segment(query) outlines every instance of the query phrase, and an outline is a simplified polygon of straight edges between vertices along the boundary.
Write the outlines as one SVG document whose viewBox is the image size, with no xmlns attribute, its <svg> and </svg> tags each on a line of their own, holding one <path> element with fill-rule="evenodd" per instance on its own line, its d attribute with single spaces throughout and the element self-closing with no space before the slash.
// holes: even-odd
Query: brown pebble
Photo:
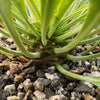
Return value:
<svg viewBox="0 0 100 100">
<path fill-rule="evenodd" d="M 80 67 L 74 70 L 69 70 L 72 72 L 76 74 L 79 74 L 85 71 L 85 68 L 84 67 Z"/>
<path fill-rule="evenodd" d="M 15 86 L 17 86 L 24 81 L 24 78 L 21 76 L 17 76 L 14 78 L 14 82 Z"/>
<path fill-rule="evenodd" d="M 23 56 L 19 56 L 19 60 L 25 63 L 26 63 L 30 60 L 28 59 Z"/>
<path fill-rule="evenodd" d="M 10 64 L 10 69 L 11 73 L 15 73 L 13 74 L 18 73 L 21 71 L 19 67 L 18 68 L 18 64 Z"/>
<path fill-rule="evenodd" d="M 25 84 L 24 88 L 25 86 L 25 91 L 27 92 L 29 90 L 33 91 L 34 89 L 32 81 L 31 83 L 30 83 Z"/>
<path fill-rule="evenodd" d="M 95 100 L 97 99 L 88 94 L 84 94 L 83 92 L 82 96 L 83 95 L 84 100 Z"/>
<path fill-rule="evenodd" d="M 29 90 L 28 91 L 25 95 L 24 99 L 22 100 L 28 100 L 29 95 L 33 93 L 31 92 L 33 91 Z"/>
<path fill-rule="evenodd" d="M 9 63 L 0 63 L 0 70 L 9 70 Z"/>
</svg>

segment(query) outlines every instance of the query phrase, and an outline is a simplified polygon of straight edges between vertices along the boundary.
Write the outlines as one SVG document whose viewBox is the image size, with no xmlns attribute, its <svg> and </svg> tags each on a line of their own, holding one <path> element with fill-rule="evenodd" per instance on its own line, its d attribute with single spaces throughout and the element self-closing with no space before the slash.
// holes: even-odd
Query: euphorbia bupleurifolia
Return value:
<svg viewBox="0 0 100 100">
<path fill-rule="evenodd" d="M 81 75 L 79 75 L 69 72 L 62 68 L 60 64 L 58 63 L 60 59 L 54 59 L 57 58 L 62 58 L 62 60 L 66 58 L 72 60 L 85 60 L 95 58 L 100 56 L 100 53 L 95 54 L 86 56 L 89 52 L 95 48 L 100 42 L 99 37 L 100 39 L 100 36 L 94 37 L 93 36 L 99 32 L 100 28 L 96 29 L 94 28 L 99 25 L 100 21 L 100 1 L 94 0 L 89 0 L 89 4 L 88 5 L 88 0 L 0 0 L 0 32 L 10 38 L 12 38 L 18 49 L 17 51 L 4 47 L 0 45 L 0 53 L 10 56 L 20 56 L 22 55 L 26 57 L 31 58 L 48 61 L 48 59 L 53 62 L 59 71 L 71 77 L 82 80 L 88 81 L 100 87 L 100 77 L 93 77 Z M 92 42 L 95 41 L 97 42 L 88 50 L 81 53 L 79 57 L 68 54 L 71 49 L 78 45 L 80 45 Z M 29 51 L 28 47 L 31 47 L 31 50 Z"/>
</svg>

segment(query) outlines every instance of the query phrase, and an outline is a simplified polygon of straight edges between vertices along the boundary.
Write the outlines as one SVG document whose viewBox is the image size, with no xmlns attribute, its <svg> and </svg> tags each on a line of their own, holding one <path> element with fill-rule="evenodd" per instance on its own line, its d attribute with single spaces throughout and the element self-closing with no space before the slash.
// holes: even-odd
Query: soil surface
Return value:
<svg viewBox="0 0 100 100">
<path fill-rule="evenodd" d="M 100 88 L 97 87 L 90 83 L 82 81 L 77 80 L 64 75 L 58 71 L 55 67 L 56 66 L 42 65 L 43 64 L 40 65 L 32 60 L 29 59 L 22 56 L 18 57 L 8 57 L 2 54 L 0 54 L 0 100 L 100 100 Z M 69 71 L 77 74 L 95 76 L 100 76 L 100 58 L 96 59 L 94 59 L 86 61 L 71 61 L 69 60 L 67 61 L 63 64 L 62 65 L 65 69 Z M 11 49 L 15 50 L 17 49 L 12 40 L 4 36 L 1 36 L 0 41 L 0 45 L 11 48 Z M 75 49 L 77 54 L 91 47 L 94 44 L 87 44 L 83 46 L 79 46 Z M 99 46 L 97 46 L 94 51 L 90 52 L 90 54 L 92 54 L 100 51 L 100 50 Z"/>
</svg>

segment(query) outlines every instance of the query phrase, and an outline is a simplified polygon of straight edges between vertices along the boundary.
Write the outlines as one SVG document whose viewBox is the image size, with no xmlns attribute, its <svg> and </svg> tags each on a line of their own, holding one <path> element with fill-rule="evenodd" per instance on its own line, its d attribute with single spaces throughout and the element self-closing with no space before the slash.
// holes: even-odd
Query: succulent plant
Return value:
<svg viewBox="0 0 100 100">
<path fill-rule="evenodd" d="M 95 58 L 100 56 L 100 53 L 95 54 L 91 55 L 85 55 L 87 54 L 97 46 L 100 42 L 99 37 L 100 39 L 100 36 L 94 37 L 93 36 L 99 32 L 100 32 L 100 28 L 96 29 L 93 29 L 98 26 L 100 22 L 100 9 L 99 4 L 100 6 L 100 1 L 92 0 L 81 0 L 5 0 L 0 0 L 0 32 L 6 36 L 10 38 L 12 38 L 18 49 L 19 50 L 12 50 L 8 48 L 4 47 L 0 45 L 0 53 L 10 56 L 24 56 L 29 58 L 43 61 L 47 62 L 49 61 L 56 66 L 58 70 L 67 75 L 78 79 L 88 81 L 98 86 L 99 86 L 100 81 L 99 77 L 93 77 L 78 75 L 64 70 L 59 63 L 61 58 L 62 60 L 66 58 L 72 60 L 85 60 Z M 71 50 L 75 47 L 79 45 L 82 45 L 88 43 L 93 42 L 96 41 L 96 44 L 95 44 L 88 50 L 79 54 L 82 56 L 76 56 L 70 55 Z"/>
</svg>

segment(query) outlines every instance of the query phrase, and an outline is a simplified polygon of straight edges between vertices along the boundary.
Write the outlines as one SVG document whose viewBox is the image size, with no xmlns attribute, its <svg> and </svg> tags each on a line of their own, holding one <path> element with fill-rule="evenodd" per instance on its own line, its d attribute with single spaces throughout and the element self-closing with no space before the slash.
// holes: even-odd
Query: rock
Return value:
<svg viewBox="0 0 100 100">
<path fill-rule="evenodd" d="M 34 89 L 32 81 L 31 83 L 24 84 L 26 85 L 24 87 L 26 92 L 29 90 L 33 91 Z"/>
<path fill-rule="evenodd" d="M 89 93 L 90 93 L 90 92 L 92 88 L 87 85 L 88 84 L 80 83 L 74 90 L 77 92 L 82 92 L 80 93 L 84 92 L 87 93 L 85 92 Z"/>
<path fill-rule="evenodd" d="M 34 96 L 33 95 L 32 100 L 36 100 L 38 99 Z"/>
<path fill-rule="evenodd" d="M 56 96 L 52 96 L 48 99 L 51 100 L 67 100 L 67 98 L 63 95 L 54 95 Z"/>
<path fill-rule="evenodd" d="M 4 74 L 3 73 L 1 69 L 0 72 L 0 76 Z"/>
<path fill-rule="evenodd" d="M 63 89 L 60 85 L 59 87 L 56 91 L 55 93 L 61 95 L 67 95 L 67 91 L 64 90 L 64 87 Z"/>
<path fill-rule="evenodd" d="M 11 96 L 7 97 L 7 100 L 20 100 L 20 98 L 16 96 Z"/>
<path fill-rule="evenodd" d="M 26 93 L 24 98 L 22 99 L 25 100 L 30 100 L 28 99 L 30 94 L 32 94 L 32 91 L 30 90 L 28 90 L 27 93 Z"/>
<path fill-rule="evenodd" d="M 9 69 L 6 73 L 7 76 L 10 76 L 11 72 Z"/>
<path fill-rule="evenodd" d="M 91 72 L 91 76 L 100 77 L 100 72 L 96 71 L 92 71 L 94 72 Z"/>
<path fill-rule="evenodd" d="M 72 72 L 76 74 L 80 74 L 84 72 L 85 70 L 85 68 L 83 67 L 78 67 L 78 68 L 74 70 L 69 70 Z"/>
<path fill-rule="evenodd" d="M 18 92 L 17 96 L 21 99 L 19 100 L 23 100 L 23 99 L 25 95 L 25 93 L 23 92 Z"/>
<path fill-rule="evenodd" d="M 29 59 L 28 59 L 23 56 L 19 56 L 19 60 L 22 62 L 26 63 L 29 62 Z"/>
<path fill-rule="evenodd" d="M 24 79 L 23 77 L 19 75 L 18 77 L 17 75 L 14 79 L 14 83 L 16 87 L 25 80 Z"/>
<path fill-rule="evenodd" d="M 23 91 L 24 89 L 24 84 L 22 83 L 20 84 L 19 85 L 17 89 L 19 91 Z"/>
<path fill-rule="evenodd" d="M 71 94 L 71 100 L 81 100 L 81 95 L 79 93 L 73 92 Z"/>
<path fill-rule="evenodd" d="M 42 92 L 38 90 L 37 89 L 34 93 L 34 94 L 38 100 L 42 100 L 46 99 L 46 97 L 45 93 Z"/>
<path fill-rule="evenodd" d="M 12 44 L 13 42 L 14 41 L 10 38 L 9 38 L 4 41 L 8 44 Z"/>
<path fill-rule="evenodd" d="M 33 83 L 35 90 L 38 90 L 42 91 L 44 87 L 43 79 L 41 78 L 39 78 Z"/>
<path fill-rule="evenodd" d="M 52 66 L 47 68 L 49 69 L 51 73 L 54 73 L 56 69 L 55 66 Z"/>
<path fill-rule="evenodd" d="M 98 70 L 97 66 L 91 66 L 91 73 L 93 71 L 97 71 Z"/>
<path fill-rule="evenodd" d="M 74 81 L 73 83 L 69 83 L 67 86 L 67 89 L 70 90 L 74 89 L 75 85 L 76 85 Z"/>
<path fill-rule="evenodd" d="M 16 45 L 14 44 L 10 44 L 9 48 L 13 50 L 16 50 Z"/>
<path fill-rule="evenodd" d="M 55 80 L 51 82 L 50 87 L 51 89 L 56 90 L 58 86 L 62 85 L 61 84 L 59 80 Z"/>
<path fill-rule="evenodd" d="M 44 90 L 45 95 L 46 93 L 46 98 L 49 99 L 49 97 L 53 96 L 54 94 L 54 92 L 49 88 L 45 87 Z"/>
<path fill-rule="evenodd" d="M 0 63 L 5 59 L 8 57 L 2 54 L 0 54 Z"/>
<path fill-rule="evenodd" d="M 27 68 L 24 70 L 23 69 L 23 73 L 28 74 L 34 73 L 36 69 L 36 67 L 34 66 Z"/>
<path fill-rule="evenodd" d="M 18 64 L 10 64 L 10 69 L 11 73 L 16 74 L 20 72 L 21 72 L 21 70 L 18 66 Z"/>
<path fill-rule="evenodd" d="M 6 75 L 1 75 L 0 78 L 0 87 L 3 88 L 8 82 L 9 84 L 10 78 Z"/>
<path fill-rule="evenodd" d="M 82 96 L 83 95 L 84 100 L 95 100 L 97 99 L 88 94 L 84 94 L 83 92 Z"/>
<path fill-rule="evenodd" d="M 44 78 L 45 76 L 45 72 L 44 74 L 43 70 L 37 70 L 36 74 L 38 78 Z"/>
<path fill-rule="evenodd" d="M 96 92 L 100 98 L 100 88 L 96 88 Z"/>
<path fill-rule="evenodd" d="M 6 100 L 6 97 L 10 94 L 8 92 L 3 90 L 0 88 L 0 100 Z"/>
<path fill-rule="evenodd" d="M 65 70 L 69 70 L 69 66 L 67 64 L 63 64 L 62 66 Z"/>
<path fill-rule="evenodd" d="M 9 70 L 9 67 L 10 63 L 8 62 L 3 62 L 5 63 L 0 63 L 0 70 Z"/>
<path fill-rule="evenodd" d="M 16 88 L 14 84 L 10 85 L 6 85 L 4 88 L 5 91 L 11 92 L 16 90 Z"/>
<path fill-rule="evenodd" d="M 57 75 L 57 73 L 52 74 L 48 73 L 45 73 L 46 78 L 52 81 L 53 81 L 59 78 Z"/>
<path fill-rule="evenodd" d="M 32 82 L 31 81 L 30 79 L 26 79 L 23 83 L 24 85 Z"/>
</svg>

